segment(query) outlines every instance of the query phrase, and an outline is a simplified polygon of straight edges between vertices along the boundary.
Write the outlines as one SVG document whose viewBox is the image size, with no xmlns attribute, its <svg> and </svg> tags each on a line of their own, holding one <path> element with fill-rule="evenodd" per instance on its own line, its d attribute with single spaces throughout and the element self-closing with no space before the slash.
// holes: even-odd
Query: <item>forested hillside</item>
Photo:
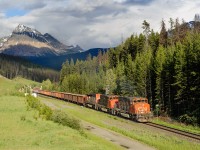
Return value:
<svg viewBox="0 0 200 150">
<path fill-rule="evenodd" d="M 52 81 L 59 81 L 59 72 L 52 70 L 43 68 L 39 66 L 35 65 L 31 63 L 26 60 L 19 57 L 4 55 L 5 54 L 0 54 L 0 74 L 10 79 L 17 77 L 15 76 L 20 76 L 24 78 L 30 79 L 36 81 L 41 82 L 44 80 L 49 79 Z"/>
<path fill-rule="evenodd" d="M 62 91 L 81 93 L 89 93 L 96 92 L 132 96 L 141 96 L 148 97 L 150 104 L 154 111 L 156 106 L 159 110 L 160 115 L 177 118 L 182 122 L 195 124 L 200 122 L 200 58 L 200 22 L 195 20 L 189 23 L 183 21 L 180 23 L 179 19 L 169 19 L 170 28 L 166 30 L 165 22 L 161 21 L 161 30 L 159 33 L 155 32 L 150 28 L 150 24 L 145 20 L 142 25 L 143 33 L 137 35 L 133 35 L 116 48 L 112 49 L 105 53 L 100 52 L 98 56 L 92 58 L 89 56 L 86 61 L 66 62 L 62 66 L 60 82 Z"/>
<path fill-rule="evenodd" d="M 23 57 L 26 58 L 28 61 L 29 59 L 32 63 L 40 65 L 44 67 L 51 68 L 57 70 L 61 70 L 62 66 L 62 64 L 67 60 L 71 60 L 72 58 L 75 62 L 77 59 L 82 60 L 86 60 L 87 56 L 90 54 L 92 56 L 96 56 L 98 55 L 98 51 L 103 51 L 101 52 L 107 51 L 107 48 L 94 48 L 83 52 L 68 54 L 59 56 L 55 56 L 39 57 Z"/>
</svg>

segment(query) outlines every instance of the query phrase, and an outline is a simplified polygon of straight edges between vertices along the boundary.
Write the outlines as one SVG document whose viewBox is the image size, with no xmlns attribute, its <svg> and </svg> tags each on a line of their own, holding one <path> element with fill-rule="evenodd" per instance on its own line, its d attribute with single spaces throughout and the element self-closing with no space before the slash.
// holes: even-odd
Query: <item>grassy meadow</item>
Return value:
<svg viewBox="0 0 200 150">
<path fill-rule="evenodd" d="M 28 109 L 24 95 L 18 93 L 18 88 L 24 86 L 22 85 L 39 84 L 34 82 L 20 78 L 17 78 L 13 80 L 10 80 L 0 77 L 0 132 L 0 149 L 5 149 L 5 150 L 9 149 L 24 150 L 30 149 L 37 150 L 53 149 L 58 150 L 56 149 L 85 150 L 95 149 L 100 150 L 112 150 L 122 149 L 121 147 L 117 146 L 110 142 L 89 133 L 89 132 L 85 131 L 87 136 L 83 135 L 78 131 L 68 127 L 49 121 L 36 117 L 38 116 L 38 112 L 32 109 L 28 110 Z"/>
<path fill-rule="evenodd" d="M 125 119 L 114 116 L 109 115 L 105 113 L 100 112 L 77 105 L 54 99 L 45 97 L 40 97 L 39 99 L 44 102 L 52 103 L 51 105 L 54 107 L 60 108 L 61 109 L 71 116 L 78 118 L 78 119 L 86 121 L 97 125 L 107 129 L 115 131 L 129 137 L 133 139 L 135 139 L 149 145 L 161 150 L 186 150 L 190 149 L 195 150 L 200 150 L 200 144 L 198 143 L 192 142 L 186 141 L 188 140 L 181 139 L 175 136 L 161 132 L 158 132 L 147 127 L 140 123 L 133 122 Z"/>
</svg>

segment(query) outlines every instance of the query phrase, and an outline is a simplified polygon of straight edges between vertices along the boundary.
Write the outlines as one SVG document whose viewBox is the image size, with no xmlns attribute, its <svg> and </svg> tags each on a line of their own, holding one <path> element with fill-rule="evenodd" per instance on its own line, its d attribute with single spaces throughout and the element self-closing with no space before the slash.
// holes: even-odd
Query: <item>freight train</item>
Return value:
<svg viewBox="0 0 200 150">
<path fill-rule="evenodd" d="M 140 122 L 147 122 L 150 120 L 151 116 L 150 105 L 148 104 L 148 100 L 147 98 L 139 97 L 125 97 L 114 95 L 94 94 L 88 94 L 86 95 L 69 93 L 52 91 L 45 90 L 41 90 L 37 88 L 36 88 L 32 90 L 35 93 L 51 97 L 71 102 L 88 107 L 90 107 L 96 110 L 103 111 L 113 115 L 120 116 L 125 116 L 133 120 Z"/>
</svg>

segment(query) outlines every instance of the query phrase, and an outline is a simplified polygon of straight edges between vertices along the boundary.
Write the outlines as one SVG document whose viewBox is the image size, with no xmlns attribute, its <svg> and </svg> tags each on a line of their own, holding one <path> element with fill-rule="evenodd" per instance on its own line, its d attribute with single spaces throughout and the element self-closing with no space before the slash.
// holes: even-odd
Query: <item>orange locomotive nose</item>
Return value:
<svg viewBox="0 0 200 150">
<path fill-rule="evenodd" d="M 150 105 L 147 103 L 139 103 L 135 104 L 135 108 L 134 111 L 135 109 L 135 114 L 146 114 L 150 113 Z"/>
</svg>

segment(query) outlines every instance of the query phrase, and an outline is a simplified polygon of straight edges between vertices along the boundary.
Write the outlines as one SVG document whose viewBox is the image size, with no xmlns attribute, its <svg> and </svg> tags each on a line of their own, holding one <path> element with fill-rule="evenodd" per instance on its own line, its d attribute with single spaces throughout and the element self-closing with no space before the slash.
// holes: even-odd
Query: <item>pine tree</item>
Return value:
<svg viewBox="0 0 200 150">
<path fill-rule="evenodd" d="M 168 38 L 170 41 L 170 43 L 171 47 L 174 43 L 173 39 L 174 35 L 174 22 L 172 18 L 171 17 L 169 21 L 170 27 L 170 29 L 168 31 L 169 35 Z"/>
<path fill-rule="evenodd" d="M 177 42 L 180 41 L 180 34 L 179 36 L 180 32 L 180 27 L 179 18 L 176 18 L 174 26 L 175 28 L 173 34 L 173 38 L 175 44 Z"/>
<path fill-rule="evenodd" d="M 161 24 L 161 28 L 159 41 L 160 45 L 164 46 L 162 47 L 167 47 L 167 33 L 166 26 L 164 20 L 162 20 Z"/>
<path fill-rule="evenodd" d="M 182 107 L 184 107 L 183 102 L 185 101 L 185 97 L 182 95 L 184 95 L 183 93 L 185 90 L 186 86 L 184 84 L 186 83 L 186 79 L 184 73 L 184 68 L 186 64 L 184 57 L 185 59 L 185 52 L 181 43 L 177 43 L 176 47 L 175 56 L 175 81 L 174 86 L 176 86 L 176 103 L 177 109 L 178 111 L 176 115 L 179 115 L 183 113 L 182 111 Z"/>
<path fill-rule="evenodd" d="M 160 108 L 164 108 L 165 105 L 164 100 L 164 86 L 163 71 L 164 69 L 163 68 L 165 64 L 166 58 L 165 50 L 161 45 L 158 49 L 155 59 L 155 65 L 154 63 L 156 75 L 156 91 L 158 102 L 160 106 Z"/>
<path fill-rule="evenodd" d="M 106 82 L 107 94 L 112 94 L 116 87 L 116 76 L 113 71 L 114 70 L 110 69 L 106 71 Z"/>
<path fill-rule="evenodd" d="M 70 67 L 68 59 L 66 62 L 62 64 L 62 68 L 60 72 L 60 82 L 62 83 L 63 80 L 65 76 L 69 75 L 70 73 Z"/>
<path fill-rule="evenodd" d="M 144 35 L 145 35 L 146 39 L 146 43 L 148 46 L 148 37 L 151 31 L 150 30 L 150 25 L 145 19 L 142 24 L 143 26 L 142 25 Z"/>
<path fill-rule="evenodd" d="M 147 93 L 148 89 L 147 90 L 149 79 L 148 74 L 149 76 L 149 71 L 152 58 L 152 52 L 149 48 L 149 50 L 145 51 L 142 53 L 138 53 L 134 61 L 133 66 L 133 73 L 135 86 L 136 88 L 136 92 L 138 96 L 140 96 L 147 97 Z"/>
<path fill-rule="evenodd" d="M 156 32 L 156 33 L 152 30 L 150 35 L 149 36 L 149 43 L 152 50 L 153 55 L 154 57 L 156 53 L 159 46 L 159 37 L 160 39 L 159 33 Z"/>
</svg>

